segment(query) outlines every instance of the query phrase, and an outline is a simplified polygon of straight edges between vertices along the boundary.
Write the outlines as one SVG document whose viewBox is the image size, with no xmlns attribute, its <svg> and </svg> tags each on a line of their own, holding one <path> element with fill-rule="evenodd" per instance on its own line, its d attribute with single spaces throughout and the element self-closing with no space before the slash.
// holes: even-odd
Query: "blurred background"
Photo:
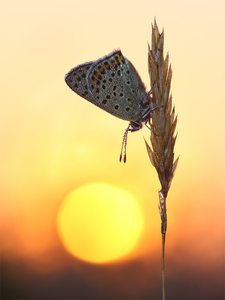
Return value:
<svg viewBox="0 0 225 300">
<path fill-rule="evenodd" d="M 225 83 L 225 4 L 224 0 L 210 1 L 154 1 L 148 0 L 130 1 L 44 0 L 36 1 L 21 0 L 17 1 L 0 1 L 1 69 L 1 89 L 0 136 L 1 142 L 0 203 L 1 299 L 161 299 L 161 256 L 160 223 L 157 192 L 160 188 L 156 173 L 149 161 L 143 138 L 149 139 L 148 128 L 129 134 L 126 165 L 118 162 L 123 133 L 128 123 L 114 117 L 84 100 L 71 91 L 64 82 L 64 75 L 73 67 L 81 63 L 97 59 L 118 48 L 134 64 L 148 89 L 150 85 L 147 62 L 147 42 L 151 42 L 151 24 L 156 16 L 159 29 L 165 31 L 165 52 L 169 51 L 173 71 L 172 88 L 173 101 L 178 115 L 178 137 L 175 151 L 180 160 L 168 197 L 168 232 L 166 244 L 167 299 L 224 299 L 224 258 L 225 138 L 224 131 Z"/>
</svg>

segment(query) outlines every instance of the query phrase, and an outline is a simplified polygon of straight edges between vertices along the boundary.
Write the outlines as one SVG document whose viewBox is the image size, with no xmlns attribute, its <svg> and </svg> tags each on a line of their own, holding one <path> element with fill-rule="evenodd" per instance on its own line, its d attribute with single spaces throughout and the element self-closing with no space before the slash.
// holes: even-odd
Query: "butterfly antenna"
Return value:
<svg viewBox="0 0 225 300">
<path fill-rule="evenodd" d="M 125 131 L 123 137 L 121 149 L 120 156 L 120 160 L 119 158 L 120 162 L 121 162 L 123 158 L 123 162 L 126 163 L 126 153 L 127 141 L 128 133 L 130 129 L 130 123 L 129 125 Z"/>
</svg>

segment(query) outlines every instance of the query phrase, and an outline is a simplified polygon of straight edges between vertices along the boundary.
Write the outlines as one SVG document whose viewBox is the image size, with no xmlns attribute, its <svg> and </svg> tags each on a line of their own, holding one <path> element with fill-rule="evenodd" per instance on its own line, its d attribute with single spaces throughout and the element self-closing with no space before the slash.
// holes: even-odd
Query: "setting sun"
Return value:
<svg viewBox="0 0 225 300">
<path fill-rule="evenodd" d="M 103 183 L 91 183 L 80 187 L 73 191 L 66 197 L 59 210 L 58 214 L 57 223 L 59 234 L 65 247 L 71 254 L 80 259 L 94 263 L 107 263 L 118 259 L 130 253 L 137 244 L 143 228 L 143 217 L 139 207 L 138 203 L 133 196 L 124 190 L 112 185 Z"/>
</svg>

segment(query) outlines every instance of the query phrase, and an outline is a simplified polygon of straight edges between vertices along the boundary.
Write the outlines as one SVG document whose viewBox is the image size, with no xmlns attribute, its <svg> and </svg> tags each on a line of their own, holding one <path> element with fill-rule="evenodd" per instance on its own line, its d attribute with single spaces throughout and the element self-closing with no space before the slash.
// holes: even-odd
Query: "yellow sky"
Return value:
<svg viewBox="0 0 225 300">
<path fill-rule="evenodd" d="M 203 231 L 207 240 L 206 231 L 217 232 L 210 224 L 219 224 L 224 206 L 225 144 L 224 126 L 225 94 L 224 80 L 225 76 L 225 1 L 218 1 L 127 1 L 99 1 L 68 0 L 28 1 L 22 0 L 1 2 L 0 17 L 1 54 L 0 58 L 1 70 L 1 110 L 0 115 L 1 137 L 1 221 L 3 230 L 8 229 L 4 239 L 8 246 L 10 234 L 16 244 L 24 245 L 20 251 L 41 251 L 49 246 L 58 207 L 68 192 L 84 183 L 95 181 L 103 181 L 112 183 L 129 191 L 140 201 L 145 218 L 154 219 L 157 212 L 157 191 L 159 186 L 156 174 L 149 162 L 143 140 L 143 135 L 148 139 L 149 134 L 147 129 L 131 134 L 128 141 L 128 161 L 126 165 L 119 164 L 118 160 L 122 137 L 127 123 L 104 112 L 71 92 L 64 82 L 64 74 L 71 68 L 81 63 L 99 58 L 119 47 L 125 56 L 135 65 L 145 84 L 149 88 L 149 79 L 147 69 L 147 41 L 150 41 L 151 24 L 156 16 L 159 27 L 165 29 L 165 49 L 169 51 L 173 70 L 172 89 L 173 98 L 178 116 L 178 136 L 175 152 L 180 155 L 180 161 L 168 200 L 169 215 L 173 219 L 171 231 L 175 236 L 180 234 L 178 229 L 185 218 L 185 230 L 193 231 L 197 223 Z M 147 227 L 159 227 L 147 220 Z M 194 233 L 191 239 L 198 240 Z M 220 244 L 221 234 L 216 241 Z"/>
</svg>

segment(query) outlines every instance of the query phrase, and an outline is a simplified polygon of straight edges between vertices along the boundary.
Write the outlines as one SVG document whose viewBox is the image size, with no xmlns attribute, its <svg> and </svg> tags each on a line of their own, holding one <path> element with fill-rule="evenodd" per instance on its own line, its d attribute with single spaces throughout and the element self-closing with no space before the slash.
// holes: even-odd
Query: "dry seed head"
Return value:
<svg viewBox="0 0 225 300">
<path fill-rule="evenodd" d="M 163 54 L 164 38 L 164 32 L 160 33 L 157 26 L 156 21 L 152 27 L 152 42 L 151 49 L 149 45 L 148 58 L 148 66 L 151 83 L 151 88 L 153 95 L 153 101 L 155 105 L 159 107 L 159 109 L 155 109 L 152 113 L 150 122 L 151 130 L 151 138 L 150 136 L 151 146 L 145 141 L 149 157 L 152 165 L 156 168 L 161 185 L 161 191 L 166 198 L 178 161 L 178 157 L 174 162 L 174 149 L 176 138 L 175 132 L 177 121 L 177 116 L 175 116 L 175 110 L 172 104 L 172 97 L 170 93 L 170 89 L 172 76 L 172 71 L 171 66 L 169 63 L 169 57 L 168 53 L 165 58 Z"/>
</svg>

